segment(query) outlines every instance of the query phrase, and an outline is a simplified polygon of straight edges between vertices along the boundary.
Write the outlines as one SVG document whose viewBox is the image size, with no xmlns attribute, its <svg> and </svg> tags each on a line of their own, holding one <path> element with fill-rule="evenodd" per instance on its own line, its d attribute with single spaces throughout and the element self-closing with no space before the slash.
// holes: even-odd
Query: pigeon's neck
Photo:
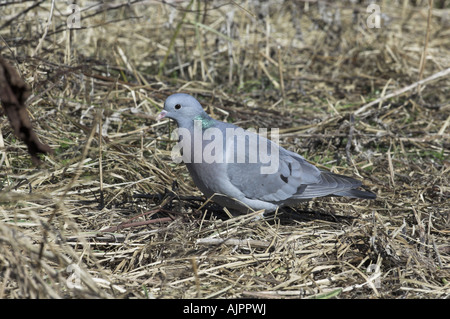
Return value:
<svg viewBox="0 0 450 319">
<path fill-rule="evenodd" d="M 203 130 L 205 130 L 213 126 L 214 124 L 214 120 L 205 113 L 198 115 L 193 118 L 193 121 L 201 121 L 201 125 Z"/>
</svg>

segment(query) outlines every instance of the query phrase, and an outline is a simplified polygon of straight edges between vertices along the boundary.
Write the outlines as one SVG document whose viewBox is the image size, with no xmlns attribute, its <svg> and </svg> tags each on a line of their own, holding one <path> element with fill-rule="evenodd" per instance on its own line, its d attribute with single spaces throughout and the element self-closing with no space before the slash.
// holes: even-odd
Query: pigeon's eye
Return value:
<svg viewBox="0 0 450 319">
<path fill-rule="evenodd" d="M 175 107 L 176 110 L 178 110 L 182 107 L 181 106 L 180 104 L 176 104 Z"/>
</svg>

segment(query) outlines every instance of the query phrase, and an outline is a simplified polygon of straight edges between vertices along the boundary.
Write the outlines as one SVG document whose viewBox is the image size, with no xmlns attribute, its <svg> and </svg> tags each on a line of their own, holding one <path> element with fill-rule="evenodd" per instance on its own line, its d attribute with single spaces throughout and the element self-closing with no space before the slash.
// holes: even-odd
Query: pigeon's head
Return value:
<svg viewBox="0 0 450 319">
<path fill-rule="evenodd" d="M 199 118 L 200 117 L 207 116 L 200 103 L 193 97 L 187 94 L 182 93 L 178 93 L 172 95 L 167 98 L 164 104 L 164 108 L 161 112 L 157 117 L 158 121 L 164 118 L 170 118 L 176 121 L 179 126 L 186 126 L 182 124 L 190 122 L 192 123 L 193 119 Z"/>
</svg>

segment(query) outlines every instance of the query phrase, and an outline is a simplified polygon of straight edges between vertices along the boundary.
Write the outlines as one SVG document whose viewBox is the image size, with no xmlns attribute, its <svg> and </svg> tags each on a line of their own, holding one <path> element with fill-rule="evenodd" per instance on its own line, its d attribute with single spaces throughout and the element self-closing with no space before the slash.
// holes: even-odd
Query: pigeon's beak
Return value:
<svg viewBox="0 0 450 319">
<path fill-rule="evenodd" d="M 160 112 L 156 118 L 157 121 L 159 121 L 164 118 L 166 117 L 164 116 L 166 116 L 168 112 L 164 110 Z"/>
</svg>

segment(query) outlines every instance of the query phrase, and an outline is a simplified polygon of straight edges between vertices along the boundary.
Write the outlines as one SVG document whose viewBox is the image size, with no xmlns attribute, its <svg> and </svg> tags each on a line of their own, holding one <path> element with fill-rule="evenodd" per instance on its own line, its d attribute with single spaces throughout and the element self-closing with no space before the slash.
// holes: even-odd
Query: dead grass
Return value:
<svg viewBox="0 0 450 319">
<path fill-rule="evenodd" d="M 0 119 L 0 298 L 448 298 L 450 274 L 449 218 L 450 78 L 445 72 L 450 66 L 449 3 L 435 0 L 422 73 L 420 65 L 427 31 L 428 5 L 401 5 L 409 1 L 381 1 L 383 17 L 379 30 L 366 28 L 366 5 L 329 1 L 237 2 L 240 6 L 218 1 L 163 4 L 157 1 L 110 1 L 101 7 L 96 1 L 81 1 L 81 29 L 67 31 L 67 5 L 57 0 L 48 25 L 52 1 L 46 1 L 26 12 L 31 2 L 3 5 L 0 38 L 2 54 L 19 72 L 34 91 L 27 108 L 39 138 L 53 148 L 56 154 L 44 157 L 41 168 L 34 167 L 23 143 L 15 138 L 5 116 Z M 257 220 L 256 215 L 230 216 L 201 199 L 184 166 L 171 163 L 169 134 L 174 125 L 153 121 L 167 95 L 179 91 L 195 94 L 214 117 L 248 127 L 280 127 L 282 145 L 333 171 L 359 177 L 379 198 L 374 201 L 335 199 L 322 199 Z M 425 80 L 411 89 L 400 91 L 420 80 Z M 363 105 L 381 99 L 367 108 Z M 444 75 L 428 79 L 441 71 Z"/>
</svg>

